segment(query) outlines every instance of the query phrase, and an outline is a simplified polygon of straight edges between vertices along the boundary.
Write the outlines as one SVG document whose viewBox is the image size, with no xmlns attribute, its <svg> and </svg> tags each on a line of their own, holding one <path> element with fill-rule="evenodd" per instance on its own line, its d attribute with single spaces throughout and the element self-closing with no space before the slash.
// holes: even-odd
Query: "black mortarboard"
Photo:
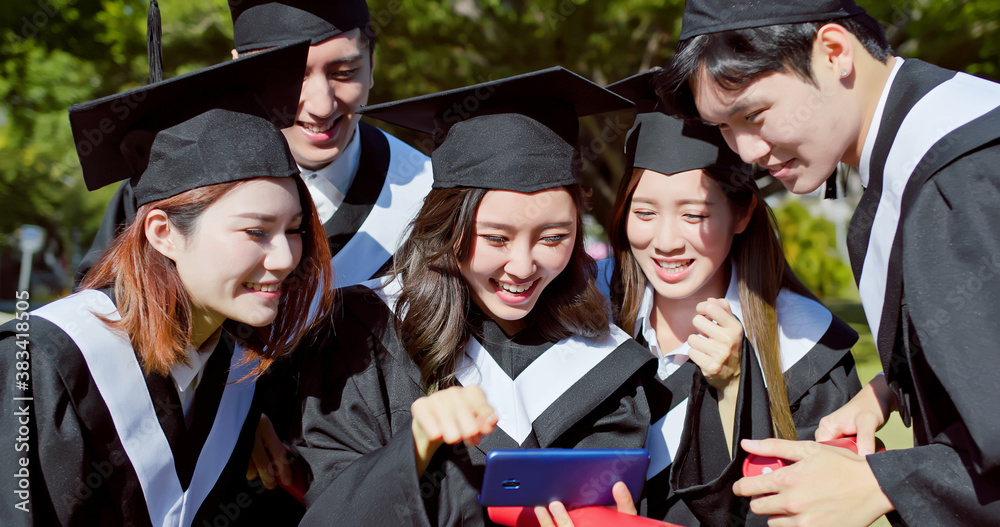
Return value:
<svg viewBox="0 0 1000 527">
<path fill-rule="evenodd" d="M 228 0 L 233 21 L 235 46 L 238 52 L 257 50 L 291 43 L 310 38 L 310 44 L 315 45 L 339 34 L 367 25 L 370 21 L 369 10 L 365 0 Z"/>
<path fill-rule="evenodd" d="M 286 177 L 299 173 L 280 129 L 291 125 L 296 113 L 308 44 L 304 42 L 252 55 L 164 81 L 70 107 L 70 121 L 86 184 L 92 190 L 129 178 L 138 206 L 203 186 L 258 177 Z"/>
<path fill-rule="evenodd" d="M 654 90 L 653 77 L 661 68 L 656 68 L 609 85 L 607 89 L 635 102 L 637 109 L 635 122 L 626 139 L 626 165 L 630 173 L 633 168 L 647 169 L 668 175 L 704 168 L 721 168 L 750 174 L 750 166 L 744 163 L 727 145 L 718 129 L 697 121 L 686 121 L 669 116 L 657 109 L 659 100 Z"/>
<path fill-rule="evenodd" d="M 864 13 L 864 9 L 855 4 L 853 0 L 739 0 L 735 1 L 705 0 L 686 0 L 682 21 L 682 29 L 678 40 L 685 40 L 702 34 L 775 25 L 809 22 L 816 22 L 844 18 Z"/>
<path fill-rule="evenodd" d="M 443 92 L 363 108 L 359 113 L 414 130 L 434 135 L 438 146 L 431 154 L 435 188 L 474 187 L 529 193 L 581 182 L 574 166 L 579 129 L 578 117 L 630 108 L 631 103 L 584 78 L 561 67 L 547 69 Z"/>
</svg>

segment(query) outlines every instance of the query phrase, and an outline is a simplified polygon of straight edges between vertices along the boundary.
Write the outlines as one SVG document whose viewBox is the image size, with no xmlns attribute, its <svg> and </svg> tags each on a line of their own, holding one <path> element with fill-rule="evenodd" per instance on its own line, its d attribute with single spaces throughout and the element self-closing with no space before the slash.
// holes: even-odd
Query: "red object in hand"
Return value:
<svg viewBox="0 0 1000 527">
<path fill-rule="evenodd" d="M 629 527 L 681 527 L 676 525 L 643 517 L 624 514 L 602 506 L 590 506 L 569 510 L 568 514 L 575 527 L 602 527 L 611 525 Z M 540 525 L 532 507 L 488 507 L 488 515 L 493 522 L 502 525 L 512 527 L 536 527 Z"/>
<path fill-rule="evenodd" d="M 791 461 L 773 457 L 751 454 L 744 460 L 743 467 L 743 476 L 750 477 L 766 474 L 792 463 Z M 828 441 L 820 442 L 822 444 L 844 448 L 849 450 L 857 454 L 858 450 L 855 436 L 848 436 Z M 880 440 L 876 437 L 876 451 L 884 451 L 885 447 Z"/>
</svg>

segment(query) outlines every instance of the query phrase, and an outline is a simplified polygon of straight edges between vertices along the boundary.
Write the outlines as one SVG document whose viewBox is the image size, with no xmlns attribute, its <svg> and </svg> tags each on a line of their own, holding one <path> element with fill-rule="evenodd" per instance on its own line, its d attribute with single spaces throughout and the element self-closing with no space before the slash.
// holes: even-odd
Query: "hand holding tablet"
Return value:
<svg viewBox="0 0 1000 527">
<path fill-rule="evenodd" d="M 639 500 L 649 462 L 649 452 L 643 449 L 520 449 L 516 450 L 493 450 L 487 457 L 484 479 L 479 498 L 483 506 L 545 506 L 554 501 L 561 501 L 568 509 L 594 505 L 615 505 L 612 488 L 617 481 L 623 481 L 628 487 L 635 501 Z"/>
</svg>

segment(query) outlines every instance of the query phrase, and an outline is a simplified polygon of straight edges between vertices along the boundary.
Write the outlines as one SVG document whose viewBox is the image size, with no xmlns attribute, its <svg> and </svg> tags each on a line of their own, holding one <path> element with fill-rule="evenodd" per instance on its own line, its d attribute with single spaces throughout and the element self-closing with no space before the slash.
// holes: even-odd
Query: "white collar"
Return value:
<svg viewBox="0 0 1000 527">
<path fill-rule="evenodd" d="M 860 160 L 859 173 L 861 181 L 863 187 L 868 188 L 869 180 L 870 161 L 875 141 L 879 131 L 880 125 L 889 93 L 894 80 L 904 61 L 901 57 L 894 57 L 895 61 L 893 68 L 888 79 L 884 87 L 867 133 Z"/>
<path fill-rule="evenodd" d="M 654 313 L 654 307 L 655 289 L 647 279 L 644 294 L 638 311 L 643 315 L 635 321 L 634 334 L 641 334 L 656 357 L 660 357 L 659 349 L 652 323 L 652 317 Z M 729 303 L 732 313 L 742 322 L 742 312 L 738 292 L 735 263 L 731 263 L 731 279 L 724 299 Z M 676 349 L 663 354 L 665 356 L 680 353 L 687 355 L 688 345 L 685 343 Z"/>
<path fill-rule="evenodd" d="M 311 174 L 316 174 L 332 183 L 345 197 L 356 176 L 360 161 L 361 150 L 359 125 L 355 127 L 354 134 L 342 153 L 329 164 L 315 171 L 299 166 L 300 171 L 304 178 Z"/>
<path fill-rule="evenodd" d="M 685 340 L 679 347 L 664 353 L 660 349 L 653 324 L 655 289 L 647 279 L 646 286 L 639 310 L 642 316 L 637 319 L 634 330 L 634 334 L 641 335 L 646 342 L 651 352 L 659 360 L 658 375 L 662 380 L 666 378 L 683 364 L 687 359 L 690 347 Z M 725 298 L 729 304 L 733 314 L 742 322 L 742 313 L 739 301 L 735 264 L 731 262 L 731 277 Z"/>
<path fill-rule="evenodd" d="M 198 350 L 189 345 L 186 350 L 186 356 L 187 364 L 183 363 L 176 364 L 170 368 L 170 374 L 174 380 L 179 393 L 183 395 L 187 389 L 196 390 L 208 361 L 217 346 L 221 336 L 221 327 L 202 344 Z"/>
<path fill-rule="evenodd" d="M 783 371 L 786 371 L 815 347 L 832 323 L 832 313 L 819 302 L 784 289 L 779 292 L 776 306 L 778 330 L 778 342 L 781 355 Z M 686 360 L 689 348 L 686 342 L 676 349 L 661 356 L 651 321 L 654 290 L 649 282 L 640 308 L 644 315 L 636 322 L 636 334 L 640 332 L 654 354 L 660 362 L 658 373 L 664 379 Z M 731 262 L 730 282 L 725 297 L 734 316 L 742 322 L 743 316 L 738 292 L 737 269 L 735 263 Z"/>
</svg>

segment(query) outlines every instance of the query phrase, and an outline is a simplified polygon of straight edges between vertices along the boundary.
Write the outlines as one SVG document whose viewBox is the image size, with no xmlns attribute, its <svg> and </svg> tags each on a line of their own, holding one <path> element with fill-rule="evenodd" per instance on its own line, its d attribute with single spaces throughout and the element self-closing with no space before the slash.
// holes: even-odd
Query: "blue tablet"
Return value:
<svg viewBox="0 0 1000 527">
<path fill-rule="evenodd" d="M 484 479 L 479 498 L 483 506 L 543 506 L 558 500 L 571 508 L 595 505 L 615 505 L 611 487 L 620 480 L 626 482 L 635 502 L 639 500 L 650 458 L 647 449 L 518 449 L 514 450 L 493 450 L 487 455 Z"/>
</svg>

